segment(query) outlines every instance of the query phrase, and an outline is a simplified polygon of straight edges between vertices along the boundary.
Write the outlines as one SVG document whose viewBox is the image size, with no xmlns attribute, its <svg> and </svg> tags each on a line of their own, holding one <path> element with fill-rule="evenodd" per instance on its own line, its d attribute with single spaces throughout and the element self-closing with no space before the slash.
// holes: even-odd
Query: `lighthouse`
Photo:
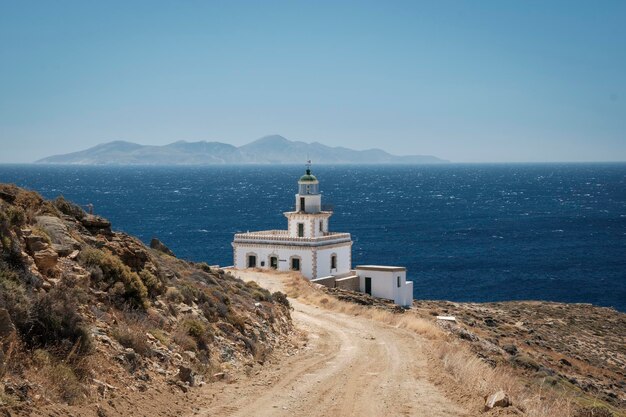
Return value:
<svg viewBox="0 0 626 417">
<path fill-rule="evenodd" d="M 323 278 L 339 278 L 352 274 L 351 255 L 352 240 L 349 233 L 329 232 L 329 220 L 333 212 L 323 207 L 319 180 L 312 174 L 310 162 L 308 163 L 304 174 L 298 180 L 293 211 L 284 212 L 287 222 L 287 230 L 268 230 L 235 234 L 233 244 L 234 266 L 239 269 L 251 268 L 272 269 L 282 271 L 298 271 L 305 277 L 312 280 Z"/>
</svg>

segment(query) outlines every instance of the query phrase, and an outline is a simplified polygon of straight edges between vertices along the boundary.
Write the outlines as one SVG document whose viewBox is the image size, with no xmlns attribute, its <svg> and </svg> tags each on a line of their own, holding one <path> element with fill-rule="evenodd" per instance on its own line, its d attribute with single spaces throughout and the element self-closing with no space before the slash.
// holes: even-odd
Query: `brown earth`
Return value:
<svg viewBox="0 0 626 417">
<path fill-rule="evenodd" d="M 462 404 L 456 403 L 446 396 L 430 379 L 427 355 L 422 350 L 427 342 L 415 333 L 359 317 L 327 310 L 292 299 L 294 324 L 306 335 L 307 340 L 300 349 L 276 365 L 264 370 L 254 377 L 222 386 L 213 396 L 213 401 L 194 414 L 202 416 L 391 416 L 467 416 L 475 415 Z M 284 289 L 281 276 L 256 272 L 236 271 L 233 273 L 245 281 L 254 280 L 271 291 Z"/>
</svg>

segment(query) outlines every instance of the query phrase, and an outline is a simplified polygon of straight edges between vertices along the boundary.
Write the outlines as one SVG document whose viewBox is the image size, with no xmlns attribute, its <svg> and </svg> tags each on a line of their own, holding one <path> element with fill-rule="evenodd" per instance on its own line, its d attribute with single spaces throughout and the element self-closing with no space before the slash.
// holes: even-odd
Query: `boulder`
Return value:
<svg viewBox="0 0 626 417">
<path fill-rule="evenodd" d="M 485 405 L 485 411 L 488 411 L 496 407 L 507 407 L 511 405 L 511 402 L 509 397 L 504 391 L 500 390 L 487 398 Z"/>
<path fill-rule="evenodd" d="M 151 248 L 171 256 L 175 256 L 175 254 L 164 244 L 158 239 L 158 238 L 154 237 L 151 239 L 150 246 Z"/>
<path fill-rule="evenodd" d="M 181 381 L 190 384 L 188 385 L 194 387 L 197 383 L 196 378 L 197 380 L 197 376 L 196 374 L 191 368 L 181 365 L 179 368 L 179 378 Z"/>
<path fill-rule="evenodd" d="M 99 216 L 91 215 L 87 215 L 81 219 L 81 223 L 87 230 L 93 234 L 100 234 L 111 235 L 111 223 L 106 219 Z"/>
<path fill-rule="evenodd" d="M 24 239 L 28 250 L 32 253 L 43 250 L 48 247 L 46 240 L 41 236 L 30 234 L 25 236 L 24 235 Z"/>
<path fill-rule="evenodd" d="M 57 263 L 58 259 L 58 254 L 54 250 L 50 248 L 45 249 L 40 251 L 35 252 L 33 256 L 36 265 L 39 270 L 43 273 L 50 270 L 54 269 Z"/>
<path fill-rule="evenodd" d="M 36 219 L 37 225 L 43 229 L 47 233 L 51 240 L 53 249 L 61 256 L 67 256 L 80 247 L 79 242 L 70 235 L 67 225 L 58 217 L 48 216 L 38 216 Z"/>
</svg>

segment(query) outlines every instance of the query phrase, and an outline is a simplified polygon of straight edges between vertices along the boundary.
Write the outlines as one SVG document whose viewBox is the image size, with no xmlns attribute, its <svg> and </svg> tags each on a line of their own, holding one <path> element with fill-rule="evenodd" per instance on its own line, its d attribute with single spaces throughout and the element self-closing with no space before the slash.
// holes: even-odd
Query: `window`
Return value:
<svg viewBox="0 0 626 417">
<path fill-rule="evenodd" d="M 298 237 L 304 237 L 304 224 L 302 223 L 298 223 Z"/>
<path fill-rule="evenodd" d="M 291 269 L 295 271 L 299 271 L 300 269 L 300 258 L 297 258 L 295 257 L 291 259 Z"/>
<path fill-rule="evenodd" d="M 336 269 L 337 267 L 337 255 L 333 255 L 335 254 L 331 255 L 331 269 Z"/>
<path fill-rule="evenodd" d="M 319 231 L 322 232 L 323 230 L 323 221 L 320 221 L 319 224 Z"/>
<path fill-rule="evenodd" d="M 400 288 L 401 286 L 401 277 L 399 276 L 397 276 L 397 287 Z"/>
</svg>

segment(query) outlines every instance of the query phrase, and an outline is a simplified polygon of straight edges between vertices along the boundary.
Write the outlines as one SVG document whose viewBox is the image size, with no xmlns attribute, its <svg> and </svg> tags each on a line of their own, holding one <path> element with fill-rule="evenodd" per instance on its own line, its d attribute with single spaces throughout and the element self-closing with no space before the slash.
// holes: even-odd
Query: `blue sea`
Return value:
<svg viewBox="0 0 626 417">
<path fill-rule="evenodd" d="M 382 264 L 407 266 L 409 279 L 414 281 L 415 299 L 442 299 L 458 301 L 544 300 L 591 303 L 626 311 L 626 164 L 452 164 L 431 166 L 313 166 L 323 193 L 323 202 L 334 205 L 335 214 L 331 219 L 331 230 L 353 233 L 353 264 Z M 0 165 L 0 180 L 38 191 L 48 199 L 61 195 L 82 205 L 94 203 L 96 213 L 110 219 L 116 229 L 135 235 L 147 242 L 156 235 L 180 257 L 211 264 L 232 265 L 232 235 L 239 231 L 286 228 L 286 220 L 281 213 L 293 209 L 298 178 L 304 171 L 304 166 L 113 167 L 45 166 L 37 165 Z"/>
</svg>

